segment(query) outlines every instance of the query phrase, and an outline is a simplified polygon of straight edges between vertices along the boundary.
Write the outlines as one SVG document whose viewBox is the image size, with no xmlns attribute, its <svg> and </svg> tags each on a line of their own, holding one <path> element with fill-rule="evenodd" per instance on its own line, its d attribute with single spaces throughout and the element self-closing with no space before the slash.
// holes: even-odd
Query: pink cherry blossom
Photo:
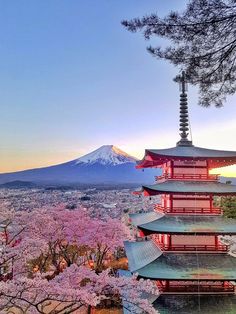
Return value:
<svg viewBox="0 0 236 314">
<path fill-rule="evenodd" d="M 137 280 L 136 276 L 126 277 L 116 277 L 110 268 L 106 269 L 105 260 L 110 257 L 123 247 L 123 241 L 129 237 L 128 229 L 117 219 L 102 220 L 89 217 L 84 210 L 80 209 L 71 211 L 61 208 L 50 208 L 29 212 L 5 212 L 1 210 L 0 215 L 1 219 L 0 246 L 0 312 L 16 308 L 22 313 L 43 313 L 59 314 L 65 312 L 72 313 L 81 308 L 89 306 L 95 307 L 109 298 L 118 305 L 122 303 L 133 313 L 156 313 L 144 294 L 158 294 L 156 287 L 151 281 Z M 88 262 L 92 259 L 92 269 Z"/>
</svg>

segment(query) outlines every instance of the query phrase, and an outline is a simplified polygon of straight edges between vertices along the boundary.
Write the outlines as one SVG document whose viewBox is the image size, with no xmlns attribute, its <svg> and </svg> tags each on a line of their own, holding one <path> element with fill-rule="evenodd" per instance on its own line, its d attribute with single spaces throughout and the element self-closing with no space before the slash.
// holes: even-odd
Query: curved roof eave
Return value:
<svg viewBox="0 0 236 314">
<path fill-rule="evenodd" d="M 168 234 L 172 234 L 199 235 L 213 234 L 222 235 L 236 235 L 236 220 L 222 217 L 215 216 L 211 217 L 207 216 L 167 216 L 162 213 L 154 212 L 149 212 L 129 215 L 131 219 L 131 223 L 139 229 L 143 231 L 145 235 L 156 234 L 154 233 Z"/>
<path fill-rule="evenodd" d="M 236 195 L 236 185 L 231 185 L 223 183 L 215 182 L 210 182 L 204 181 L 206 182 L 190 181 L 164 181 L 166 182 L 159 183 L 152 185 L 142 186 L 142 190 L 146 196 L 149 196 L 161 194 L 178 194 L 195 195 L 193 194 L 200 195 Z"/>
<path fill-rule="evenodd" d="M 219 150 L 209 149 L 193 146 L 177 146 L 172 148 L 164 149 L 146 149 L 144 158 L 137 164 L 136 168 L 154 167 L 158 167 L 165 162 L 171 160 L 184 160 L 182 159 L 191 160 L 208 160 L 209 168 L 215 168 L 232 165 L 236 163 L 236 151 L 225 151 Z"/>
<path fill-rule="evenodd" d="M 218 255 L 207 253 L 206 254 L 202 253 L 197 256 L 195 253 L 191 254 L 177 253 L 165 253 L 156 260 L 141 268 L 136 271 L 139 277 L 152 279 L 167 280 L 228 280 L 232 281 L 236 280 L 236 259 L 229 255 L 220 254 Z"/>
<path fill-rule="evenodd" d="M 124 243 L 126 254 L 128 258 L 129 267 L 130 271 L 134 273 L 139 269 L 149 264 L 154 261 L 158 258 L 163 254 L 159 247 L 152 241 L 147 241 L 135 242 L 125 241 Z"/>
</svg>

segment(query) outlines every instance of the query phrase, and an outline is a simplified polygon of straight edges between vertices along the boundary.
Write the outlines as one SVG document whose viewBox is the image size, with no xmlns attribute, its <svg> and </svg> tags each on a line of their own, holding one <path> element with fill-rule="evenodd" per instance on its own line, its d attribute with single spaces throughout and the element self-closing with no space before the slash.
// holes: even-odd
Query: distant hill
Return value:
<svg viewBox="0 0 236 314">
<path fill-rule="evenodd" d="M 20 181 L 28 182 L 29 185 L 34 183 L 41 184 L 120 184 L 150 184 L 154 182 L 154 176 L 160 174 L 160 169 L 145 169 L 145 171 L 135 169 L 137 159 L 129 155 L 113 145 L 104 145 L 96 150 L 77 159 L 64 163 L 47 167 L 9 173 L 0 174 L 0 185 L 9 182 L 10 185 L 14 185 L 14 182 L 22 182 Z"/>
<path fill-rule="evenodd" d="M 220 180 L 220 182 L 224 183 L 229 182 L 231 182 L 231 184 L 236 185 L 236 178 L 234 177 L 222 177 L 221 175 Z"/>
<path fill-rule="evenodd" d="M 36 184 L 32 182 L 16 180 L 17 181 L 12 181 L 5 183 L 1 184 L 0 187 L 1 188 L 17 189 L 18 188 L 33 188 L 38 186 Z"/>
</svg>

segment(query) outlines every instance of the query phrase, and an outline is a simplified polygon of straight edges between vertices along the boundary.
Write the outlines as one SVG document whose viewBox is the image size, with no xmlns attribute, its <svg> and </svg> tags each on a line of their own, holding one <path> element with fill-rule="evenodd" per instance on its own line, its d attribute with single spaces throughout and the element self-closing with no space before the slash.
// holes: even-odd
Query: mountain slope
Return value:
<svg viewBox="0 0 236 314">
<path fill-rule="evenodd" d="M 99 184 L 104 183 L 152 183 L 154 179 L 154 175 L 158 174 L 158 170 L 147 169 L 143 172 L 134 168 L 137 160 L 137 159 L 129 155 L 112 145 L 104 145 L 98 149 L 82 157 L 65 163 L 53 166 L 22 171 L 12 173 L 0 174 L 0 183 L 4 183 L 17 180 L 28 181 L 39 183 L 54 183 L 58 184 L 73 183 Z"/>
</svg>

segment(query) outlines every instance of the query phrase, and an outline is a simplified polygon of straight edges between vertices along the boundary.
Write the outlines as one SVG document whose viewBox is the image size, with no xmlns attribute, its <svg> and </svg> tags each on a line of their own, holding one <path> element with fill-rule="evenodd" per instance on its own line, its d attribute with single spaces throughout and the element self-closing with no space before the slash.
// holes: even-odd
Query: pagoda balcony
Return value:
<svg viewBox="0 0 236 314">
<path fill-rule="evenodd" d="M 179 180 L 200 181 L 198 180 L 207 181 L 218 181 L 219 175 L 220 174 L 162 174 L 164 175 L 156 176 L 155 177 L 155 178 L 157 182 L 161 181 L 170 180 Z"/>
<path fill-rule="evenodd" d="M 197 215 L 195 214 L 203 215 L 201 214 L 214 215 L 222 215 L 223 211 L 219 208 L 214 207 L 214 208 L 187 207 L 172 207 L 174 208 L 167 207 L 163 207 L 159 204 L 155 204 L 154 206 L 154 210 L 162 212 L 166 214 L 174 214 L 172 215 L 180 214 L 187 215 L 192 214 Z"/>
<path fill-rule="evenodd" d="M 207 253 L 211 252 L 218 253 L 227 253 L 229 250 L 229 246 L 227 245 L 217 244 L 219 245 L 174 245 L 176 244 L 170 245 L 166 245 L 156 240 L 154 240 L 154 241 L 159 248 L 163 251 L 174 252 L 202 252 Z"/>
<path fill-rule="evenodd" d="M 207 294 L 234 294 L 235 290 L 235 286 L 230 282 L 222 282 L 217 283 L 213 282 L 204 282 L 181 281 L 171 282 L 173 281 L 167 282 L 157 281 L 157 286 L 160 292 L 166 294 L 186 293 L 187 294 L 200 294 L 198 293 Z"/>
</svg>

